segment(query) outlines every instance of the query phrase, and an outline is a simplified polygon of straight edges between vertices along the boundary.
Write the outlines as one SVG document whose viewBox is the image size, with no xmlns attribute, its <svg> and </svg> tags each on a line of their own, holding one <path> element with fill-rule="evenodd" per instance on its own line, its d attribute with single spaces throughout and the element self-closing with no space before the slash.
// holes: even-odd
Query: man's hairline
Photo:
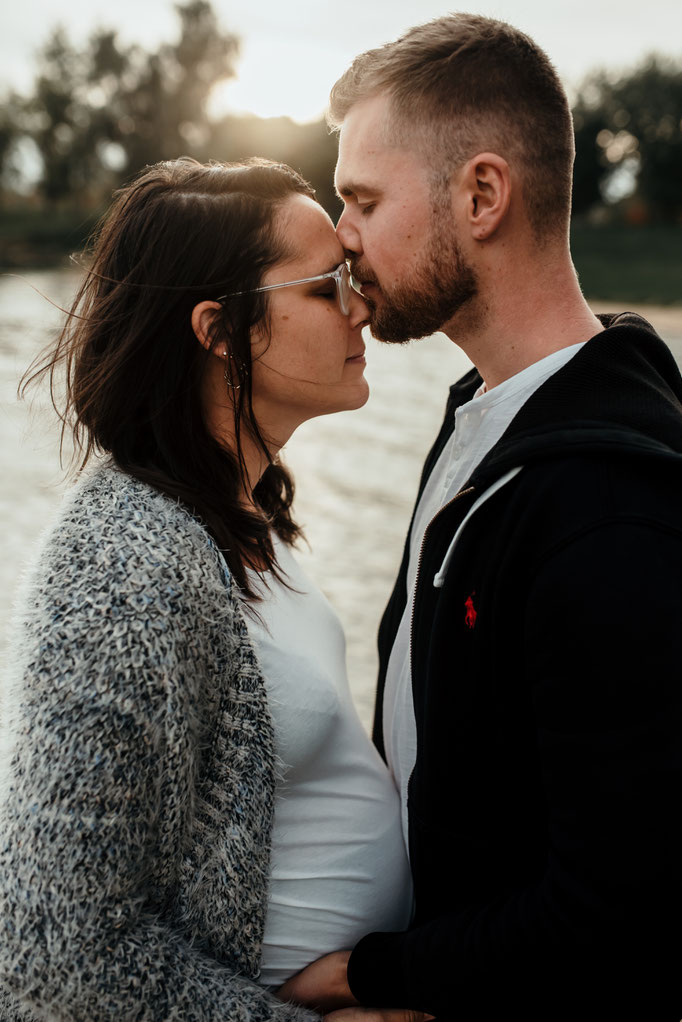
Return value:
<svg viewBox="0 0 682 1022">
<path fill-rule="evenodd" d="M 418 146 L 419 139 L 426 140 L 430 134 L 435 136 L 435 128 L 430 132 L 419 125 L 414 118 L 407 118 L 395 113 L 393 106 L 394 95 L 390 88 L 383 87 L 361 95 L 346 108 L 343 119 L 330 121 L 330 130 L 340 136 L 341 130 L 350 112 L 360 104 L 384 96 L 388 101 L 388 117 L 381 130 L 380 141 L 387 148 L 412 153 L 442 153 L 441 159 L 423 160 L 427 170 L 426 175 L 432 195 L 442 189 L 444 181 L 451 182 L 454 175 L 470 160 L 475 158 L 478 152 L 494 152 L 509 163 L 508 156 L 491 146 L 485 146 L 456 160 L 449 157 L 436 145 Z M 334 176 L 334 192 L 341 201 L 354 195 L 366 187 L 360 182 L 351 182 L 343 189 L 337 189 L 336 170 Z M 396 123 L 402 127 L 402 131 L 397 135 L 390 132 L 391 125 Z M 435 126 L 439 120 L 444 123 L 446 118 L 434 118 L 431 124 Z M 415 145 L 410 145 L 405 141 L 410 138 L 415 139 Z"/>
</svg>

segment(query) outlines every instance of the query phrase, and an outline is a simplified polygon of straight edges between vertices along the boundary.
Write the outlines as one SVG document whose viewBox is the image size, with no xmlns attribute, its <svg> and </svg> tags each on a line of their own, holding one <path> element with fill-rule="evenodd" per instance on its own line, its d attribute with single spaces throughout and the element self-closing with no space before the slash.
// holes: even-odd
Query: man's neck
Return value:
<svg viewBox="0 0 682 1022">
<path fill-rule="evenodd" d="M 462 308 L 455 319 L 442 329 L 467 355 L 475 365 L 489 390 L 554 352 L 589 339 L 604 328 L 590 309 L 582 295 L 570 259 L 555 260 L 551 267 L 526 266 L 524 274 L 516 271 L 495 274 L 493 286 L 481 290 L 469 309 Z"/>
</svg>

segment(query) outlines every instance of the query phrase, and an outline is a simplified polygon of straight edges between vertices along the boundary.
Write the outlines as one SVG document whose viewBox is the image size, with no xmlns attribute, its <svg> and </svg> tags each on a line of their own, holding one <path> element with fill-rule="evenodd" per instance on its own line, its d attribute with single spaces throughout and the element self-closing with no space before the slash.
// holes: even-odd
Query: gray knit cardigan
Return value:
<svg viewBox="0 0 682 1022">
<path fill-rule="evenodd" d="M 101 1020 L 300 1020 L 318 1018 L 307 1011 L 277 1001 L 253 981 L 258 974 L 267 897 L 275 773 L 273 732 L 262 678 L 223 559 L 204 528 L 178 504 L 116 469 L 104 466 L 79 484 L 65 501 L 33 571 L 11 659 L 9 691 L 2 692 L 3 754 L 0 769 L 0 1019 Z"/>
</svg>

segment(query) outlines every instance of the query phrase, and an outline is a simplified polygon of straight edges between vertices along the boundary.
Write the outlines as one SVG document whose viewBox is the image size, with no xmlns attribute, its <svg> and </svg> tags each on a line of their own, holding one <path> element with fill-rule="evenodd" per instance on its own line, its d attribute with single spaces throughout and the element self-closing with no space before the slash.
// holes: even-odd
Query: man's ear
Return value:
<svg viewBox="0 0 682 1022">
<path fill-rule="evenodd" d="M 194 334 L 202 345 L 207 351 L 211 351 L 212 347 L 213 335 L 212 327 L 217 313 L 221 308 L 218 302 L 205 300 L 199 303 L 194 307 L 191 317 L 191 323 Z M 216 353 L 222 355 L 221 351 Z"/>
<path fill-rule="evenodd" d="M 486 240 L 494 234 L 503 222 L 510 208 L 512 187 L 510 168 L 506 160 L 495 153 L 486 152 L 477 155 L 465 165 L 460 185 L 466 195 L 467 209 L 467 217 L 473 239 L 479 241 Z"/>
</svg>

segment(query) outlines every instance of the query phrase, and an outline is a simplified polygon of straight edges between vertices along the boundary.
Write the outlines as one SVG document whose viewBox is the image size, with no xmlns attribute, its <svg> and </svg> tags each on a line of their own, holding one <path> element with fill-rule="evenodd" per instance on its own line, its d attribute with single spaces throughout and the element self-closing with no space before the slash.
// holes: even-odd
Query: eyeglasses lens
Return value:
<svg viewBox="0 0 682 1022">
<path fill-rule="evenodd" d="M 350 292 L 351 288 L 350 281 L 350 272 L 348 266 L 344 263 L 340 269 L 338 276 L 336 276 L 337 292 L 340 309 L 343 315 L 348 315 L 350 310 Z"/>
</svg>

